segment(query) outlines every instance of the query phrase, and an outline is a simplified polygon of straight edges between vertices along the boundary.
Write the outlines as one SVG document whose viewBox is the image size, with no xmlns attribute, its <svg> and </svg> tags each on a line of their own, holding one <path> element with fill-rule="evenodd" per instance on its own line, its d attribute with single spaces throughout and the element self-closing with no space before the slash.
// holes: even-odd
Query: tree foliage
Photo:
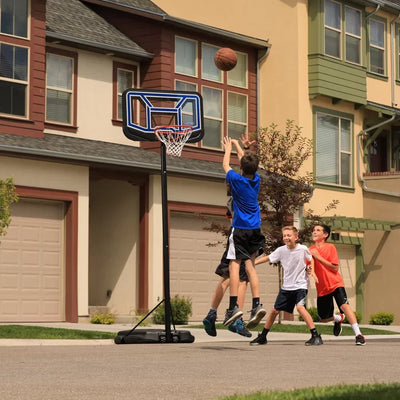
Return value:
<svg viewBox="0 0 400 400">
<path fill-rule="evenodd" d="M 285 225 L 292 224 L 292 216 L 299 208 L 310 200 L 313 190 L 313 178 L 312 173 L 302 171 L 305 161 L 312 156 L 313 147 L 312 140 L 302 136 L 302 129 L 292 121 L 288 120 L 284 131 L 279 130 L 277 124 L 272 124 L 266 128 L 260 128 L 258 133 L 258 154 L 260 162 L 260 167 L 265 171 L 260 174 L 262 179 L 259 196 L 259 202 L 263 220 L 268 223 L 268 229 L 263 232 L 266 237 L 265 251 L 268 254 L 282 244 L 282 237 L 281 228 Z"/>
<path fill-rule="evenodd" d="M 12 178 L 7 178 L 5 180 L 0 179 L 0 237 L 6 235 L 8 228 L 11 222 L 11 205 L 19 200 L 16 194 L 15 189 L 14 183 Z"/>
</svg>

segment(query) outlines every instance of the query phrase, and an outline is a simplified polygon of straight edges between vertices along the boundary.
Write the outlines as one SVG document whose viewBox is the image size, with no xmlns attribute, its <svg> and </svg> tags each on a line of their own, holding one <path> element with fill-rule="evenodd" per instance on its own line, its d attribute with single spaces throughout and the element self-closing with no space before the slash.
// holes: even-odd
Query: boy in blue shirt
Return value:
<svg viewBox="0 0 400 400">
<path fill-rule="evenodd" d="M 223 324 L 227 325 L 243 315 L 237 304 L 239 281 L 239 272 L 241 260 L 245 261 L 246 272 L 249 278 L 253 301 L 250 319 L 247 324 L 248 329 L 254 328 L 266 314 L 266 310 L 261 307 L 259 293 L 259 281 L 255 266 L 255 261 L 259 248 L 264 246 L 265 238 L 260 231 L 261 217 L 258 201 L 258 196 L 260 184 L 260 177 L 257 173 L 259 159 L 256 154 L 248 151 L 244 152 L 240 146 L 237 140 L 225 137 L 223 142 L 225 151 L 223 161 L 223 168 L 226 174 L 226 181 L 231 186 L 233 205 L 233 214 L 232 227 L 228 241 L 227 254 L 226 258 L 230 261 L 229 269 L 230 283 L 230 300 Z M 233 145 L 235 146 L 240 164 L 241 175 L 230 168 L 230 159 Z"/>
</svg>

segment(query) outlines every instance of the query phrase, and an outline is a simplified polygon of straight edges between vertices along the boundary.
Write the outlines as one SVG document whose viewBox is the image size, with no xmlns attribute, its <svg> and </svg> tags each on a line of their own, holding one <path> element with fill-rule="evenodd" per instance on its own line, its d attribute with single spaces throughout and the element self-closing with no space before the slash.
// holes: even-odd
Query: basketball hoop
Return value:
<svg viewBox="0 0 400 400">
<path fill-rule="evenodd" d="M 184 145 L 188 140 L 192 133 L 192 127 L 189 125 L 167 125 L 163 126 L 157 126 L 154 130 L 155 135 L 156 135 L 160 142 L 164 143 L 166 147 L 166 154 L 176 157 L 180 157 Z"/>
</svg>

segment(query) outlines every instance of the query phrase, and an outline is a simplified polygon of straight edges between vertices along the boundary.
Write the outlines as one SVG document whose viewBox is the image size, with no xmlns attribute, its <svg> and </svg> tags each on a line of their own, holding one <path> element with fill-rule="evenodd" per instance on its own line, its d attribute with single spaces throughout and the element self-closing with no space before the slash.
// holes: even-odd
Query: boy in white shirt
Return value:
<svg viewBox="0 0 400 400">
<path fill-rule="evenodd" d="M 308 290 L 309 280 L 307 270 L 307 263 L 311 262 L 312 256 L 307 247 L 301 244 L 295 243 L 298 239 L 298 229 L 292 226 L 286 226 L 282 229 L 284 246 L 280 246 L 268 256 L 262 257 L 255 261 L 258 264 L 269 261 L 271 263 L 281 263 L 283 270 L 283 284 L 276 299 L 274 307 L 268 316 L 263 330 L 256 339 L 250 342 L 250 345 L 262 345 L 267 344 L 267 335 L 280 311 L 293 312 L 295 306 L 309 328 L 312 336 L 305 344 L 306 346 L 315 345 L 322 345 L 323 341 L 316 329 L 312 318 L 305 307 Z"/>
</svg>

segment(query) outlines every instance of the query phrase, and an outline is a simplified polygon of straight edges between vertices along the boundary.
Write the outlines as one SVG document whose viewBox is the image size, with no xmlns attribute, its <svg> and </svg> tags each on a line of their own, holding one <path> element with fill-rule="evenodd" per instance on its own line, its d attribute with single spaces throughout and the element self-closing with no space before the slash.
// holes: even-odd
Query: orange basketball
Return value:
<svg viewBox="0 0 400 400">
<path fill-rule="evenodd" d="M 237 56 L 235 52 L 231 49 L 229 48 L 220 48 L 216 53 L 214 57 L 214 61 L 217 68 L 223 71 L 229 71 L 233 69 L 236 65 L 237 63 Z"/>
</svg>

